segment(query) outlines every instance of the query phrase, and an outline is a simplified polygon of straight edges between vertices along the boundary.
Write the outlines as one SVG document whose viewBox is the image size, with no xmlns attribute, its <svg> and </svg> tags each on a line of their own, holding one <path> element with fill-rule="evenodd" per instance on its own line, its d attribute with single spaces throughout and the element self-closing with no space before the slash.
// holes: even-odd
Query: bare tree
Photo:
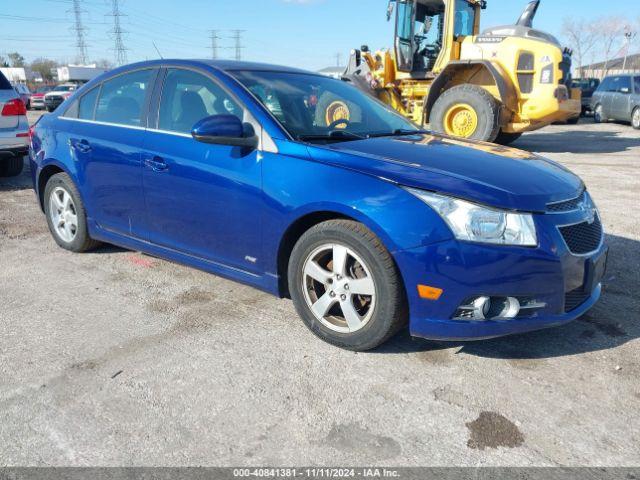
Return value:
<svg viewBox="0 0 640 480">
<path fill-rule="evenodd" d="M 603 77 L 608 75 L 610 67 L 611 61 L 621 54 L 623 46 L 625 29 L 627 24 L 623 18 L 617 17 L 605 17 L 595 22 L 593 27 L 597 33 L 597 42 L 602 53 L 603 57 Z"/>
<path fill-rule="evenodd" d="M 599 34 L 592 23 L 590 24 L 581 19 L 577 20 L 565 18 L 563 25 L 563 30 L 569 44 L 573 50 L 575 59 L 578 66 L 578 73 L 579 77 L 584 78 L 584 73 L 583 68 L 586 62 L 586 58 L 593 50 L 599 38 Z"/>
<path fill-rule="evenodd" d="M 8 53 L 7 56 L 11 64 L 11 67 L 17 68 L 26 66 L 25 65 L 25 60 L 23 56 L 19 53 L 17 52 L 11 52 L 13 53 Z"/>
<path fill-rule="evenodd" d="M 56 62 L 52 60 L 44 58 L 37 58 L 31 62 L 31 70 L 35 72 L 39 73 L 43 80 L 47 81 L 52 80 L 53 76 L 52 70 L 57 66 Z"/>
</svg>

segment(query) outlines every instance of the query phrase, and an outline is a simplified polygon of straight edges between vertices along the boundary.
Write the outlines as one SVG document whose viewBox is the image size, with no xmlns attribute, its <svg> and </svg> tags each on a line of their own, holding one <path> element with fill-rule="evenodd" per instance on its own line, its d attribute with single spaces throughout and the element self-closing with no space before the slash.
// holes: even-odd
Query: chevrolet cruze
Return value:
<svg viewBox="0 0 640 480">
<path fill-rule="evenodd" d="M 597 302 L 608 257 L 600 215 L 581 180 L 558 164 L 532 154 L 490 144 L 464 142 L 426 132 L 347 83 L 299 70 L 253 63 L 161 60 L 122 67 L 88 83 L 35 126 L 30 152 L 31 170 L 37 195 L 55 241 L 64 249 L 84 253 L 104 241 L 195 267 L 292 299 L 300 316 L 311 331 L 334 346 L 363 351 L 378 346 L 407 324 L 413 337 L 466 340 L 494 337 L 560 325 L 581 316 Z"/>
</svg>

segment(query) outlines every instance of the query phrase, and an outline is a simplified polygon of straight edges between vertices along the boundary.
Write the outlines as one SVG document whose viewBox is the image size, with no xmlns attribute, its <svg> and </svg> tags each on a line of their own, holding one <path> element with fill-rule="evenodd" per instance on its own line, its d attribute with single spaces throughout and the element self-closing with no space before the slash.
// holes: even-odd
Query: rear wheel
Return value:
<svg viewBox="0 0 640 480">
<path fill-rule="evenodd" d="M 509 145 L 514 142 L 518 140 L 522 135 L 522 133 L 512 133 L 501 131 L 500 132 L 493 143 L 504 145 Z"/>
<path fill-rule="evenodd" d="M 363 225 L 354 221 L 332 220 L 313 227 L 302 236 L 294 248 L 289 263 L 288 276 L 290 293 L 298 313 L 311 331 L 325 341 L 342 348 L 358 351 L 373 349 L 386 341 L 406 323 L 408 315 L 405 297 L 400 275 L 390 254 L 375 235 Z"/>
<path fill-rule="evenodd" d="M 452 88 L 442 93 L 434 105 L 430 116 L 432 129 L 451 136 L 491 142 L 495 140 L 500 130 L 499 118 L 500 114 L 500 103 L 484 89 L 475 85 L 461 85 Z"/>
<path fill-rule="evenodd" d="M 70 177 L 64 172 L 51 177 L 45 186 L 44 201 L 45 213 L 50 231 L 56 242 L 59 246 L 67 250 L 79 253 L 88 251 L 97 247 L 100 243 L 90 238 L 87 225 L 85 209 L 78 191 Z"/>
<path fill-rule="evenodd" d="M 24 158 L 20 156 L 21 157 L 16 157 L 0 162 L 0 177 L 13 177 L 17 176 L 21 174 L 24 166 Z"/>
<path fill-rule="evenodd" d="M 632 125 L 634 129 L 640 130 L 640 107 L 638 107 L 633 111 L 632 116 Z"/>
</svg>

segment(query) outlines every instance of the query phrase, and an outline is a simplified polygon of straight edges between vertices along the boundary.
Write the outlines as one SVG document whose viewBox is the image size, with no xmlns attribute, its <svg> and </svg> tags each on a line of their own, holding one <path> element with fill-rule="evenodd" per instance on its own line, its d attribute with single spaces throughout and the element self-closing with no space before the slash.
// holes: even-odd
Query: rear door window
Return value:
<svg viewBox="0 0 640 480">
<path fill-rule="evenodd" d="M 635 91 L 636 94 L 640 94 L 640 76 L 636 76 L 638 77 L 634 77 Z"/>
<path fill-rule="evenodd" d="M 84 95 L 82 97 L 79 102 L 79 107 L 78 118 L 86 120 L 93 120 L 94 118 L 96 101 L 100 92 L 100 86 L 94 88 L 90 91 Z"/>
<path fill-rule="evenodd" d="M 95 120 L 103 122 L 127 126 L 142 126 L 143 110 L 153 77 L 153 69 L 147 69 L 121 75 L 104 82 L 100 94 L 96 111 Z"/>
</svg>

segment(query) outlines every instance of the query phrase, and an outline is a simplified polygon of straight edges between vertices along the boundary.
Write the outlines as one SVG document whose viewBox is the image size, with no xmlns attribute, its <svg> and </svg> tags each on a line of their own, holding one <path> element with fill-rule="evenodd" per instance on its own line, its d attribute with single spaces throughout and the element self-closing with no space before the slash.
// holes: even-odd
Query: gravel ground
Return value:
<svg viewBox="0 0 640 480">
<path fill-rule="evenodd" d="M 77 256 L 59 249 L 49 235 L 31 189 L 27 171 L 20 178 L 0 180 L 0 464 L 16 466 L 191 465 L 385 465 L 636 466 L 640 463 L 640 360 L 639 347 L 640 223 L 635 209 L 640 203 L 640 133 L 624 125 L 587 123 L 576 126 L 555 126 L 524 136 L 515 146 L 544 154 L 566 165 L 584 178 L 602 212 L 612 250 L 604 298 L 587 316 L 567 326 L 520 336 L 468 344 L 432 343 L 401 335 L 376 352 L 359 354 L 338 350 L 314 338 L 297 317 L 291 303 L 199 271 L 113 247 Z"/>
</svg>

